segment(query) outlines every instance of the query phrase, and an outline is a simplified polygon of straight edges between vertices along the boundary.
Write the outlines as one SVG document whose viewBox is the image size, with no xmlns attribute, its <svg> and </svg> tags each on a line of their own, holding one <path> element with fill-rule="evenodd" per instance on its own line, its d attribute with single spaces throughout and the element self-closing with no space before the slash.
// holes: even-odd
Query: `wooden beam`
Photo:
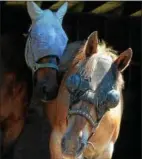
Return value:
<svg viewBox="0 0 142 159">
<path fill-rule="evenodd" d="M 64 1 L 59 1 L 57 2 L 50 7 L 51 10 L 56 10 L 62 5 L 66 2 Z M 68 9 L 73 7 L 74 6 L 80 2 L 78 1 L 68 1 Z"/>
<path fill-rule="evenodd" d="M 26 5 L 26 2 L 24 1 L 6 1 L 6 5 Z"/>
<path fill-rule="evenodd" d="M 35 1 L 36 5 L 37 4 L 40 8 L 42 4 L 42 1 Z"/>
<path fill-rule="evenodd" d="M 21 5 L 26 6 L 26 1 L 6 1 L 6 5 Z M 41 6 L 42 2 L 43 1 L 35 1 L 35 3 L 39 6 Z"/>
<path fill-rule="evenodd" d="M 73 6 L 69 9 L 69 12 L 82 12 L 82 11 L 84 8 L 85 3 L 82 1 Z"/>
<path fill-rule="evenodd" d="M 131 14 L 130 16 L 142 16 L 142 10 L 140 10 L 136 12 Z"/>
<path fill-rule="evenodd" d="M 91 13 L 100 14 L 106 13 L 111 11 L 121 6 L 124 2 L 120 1 L 110 1 L 108 2 L 107 2 L 104 4 L 91 11 Z"/>
</svg>

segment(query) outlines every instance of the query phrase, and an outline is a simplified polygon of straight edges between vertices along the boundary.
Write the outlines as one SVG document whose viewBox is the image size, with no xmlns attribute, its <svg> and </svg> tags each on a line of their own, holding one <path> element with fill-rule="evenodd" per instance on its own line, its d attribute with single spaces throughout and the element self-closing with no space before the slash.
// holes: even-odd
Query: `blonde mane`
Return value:
<svg viewBox="0 0 142 159">
<path fill-rule="evenodd" d="M 86 57 L 85 53 L 85 49 L 86 45 L 84 43 L 84 46 L 83 44 L 77 53 L 72 63 L 71 68 L 71 69 L 77 64 L 80 62 L 87 60 L 87 62 L 84 70 L 88 70 L 87 71 L 83 73 L 86 74 L 91 74 L 93 72 L 95 65 L 94 60 L 94 56 L 92 55 L 88 60 Z M 101 41 L 103 42 L 99 42 L 98 47 L 98 52 L 96 53 L 101 54 L 105 56 L 109 56 L 114 62 L 116 60 L 118 56 L 118 52 L 113 49 L 111 48 L 113 47 L 107 47 L 107 45 L 105 41 Z M 124 86 L 124 81 L 121 73 L 119 71 L 117 81 L 118 88 L 122 89 Z"/>
<path fill-rule="evenodd" d="M 114 62 L 115 60 L 118 56 L 118 52 L 113 49 L 111 49 L 113 48 L 109 46 L 108 48 L 107 45 L 105 41 L 101 41 L 100 43 L 99 41 L 98 48 L 98 53 L 101 54 L 108 56 L 110 56 L 113 60 Z M 72 64 L 74 65 L 75 64 L 81 60 L 82 60 L 86 58 L 85 53 L 85 51 L 84 50 L 86 45 L 84 44 L 83 44 L 76 55 L 75 59 L 74 59 Z"/>
</svg>

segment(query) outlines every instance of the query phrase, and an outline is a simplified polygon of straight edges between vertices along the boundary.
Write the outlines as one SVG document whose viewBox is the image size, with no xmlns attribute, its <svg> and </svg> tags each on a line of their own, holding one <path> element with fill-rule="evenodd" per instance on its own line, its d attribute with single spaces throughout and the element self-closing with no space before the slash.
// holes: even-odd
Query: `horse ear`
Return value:
<svg viewBox="0 0 142 159">
<path fill-rule="evenodd" d="M 62 24 L 62 22 L 63 18 L 67 11 L 68 5 L 68 3 L 66 1 L 58 10 L 56 13 L 57 16 L 61 24 Z"/>
<path fill-rule="evenodd" d="M 85 46 L 85 53 L 87 57 L 92 55 L 96 53 L 97 53 L 98 41 L 98 33 L 99 32 L 95 31 L 94 32 L 89 35 L 91 36 L 89 36 Z"/>
<path fill-rule="evenodd" d="M 128 49 L 124 51 L 124 52 L 120 54 L 118 58 L 115 60 L 115 64 L 116 64 L 119 71 L 122 72 L 128 67 L 131 61 L 133 53 L 131 48 L 128 48 Z"/>
<path fill-rule="evenodd" d="M 27 1 L 27 7 L 28 13 L 31 19 L 34 20 L 40 16 L 43 12 L 41 8 L 40 10 L 40 7 L 35 3 L 31 1 Z"/>
</svg>

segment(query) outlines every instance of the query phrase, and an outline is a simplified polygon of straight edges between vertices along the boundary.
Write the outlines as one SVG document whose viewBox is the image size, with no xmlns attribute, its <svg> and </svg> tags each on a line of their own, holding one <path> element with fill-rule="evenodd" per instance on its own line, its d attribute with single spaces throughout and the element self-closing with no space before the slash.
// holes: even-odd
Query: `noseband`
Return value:
<svg viewBox="0 0 142 159">
<path fill-rule="evenodd" d="M 91 79 L 90 78 L 86 79 L 78 73 L 75 74 L 70 76 L 69 76 L 66 81 L 66 86 L 70 94 L 70 104 L 68 113 L 68 117 L 72 116 L 73 115 L 78 115 L 82 116 L 92 125 L 93 129 L 92 135 L 94 132 L 99 123 L 100 119 L 101 120 L 105 113 L 107 111 L 111 108 L 113 108 L 117 106 L 119 102 L 120 96 L 119 92 L 114 88 L 110 89 L 111 90 L 107 92 L 103 101 L 99 102 L 101 100 L 98 100 L 97 92 L 91 89 L 90 84 L 89 84 Z M 86 106 L 84 110 L 78 109 L 72 109 L 72 105 L 77 103 L 81 100 L 84 101 L 89 102 L 89 104 L 95 105 L 95 106 L 97 113 L 97 121 L 94 121 L 92 116 L 91 116 L 87 107 Z"/>
</svg>

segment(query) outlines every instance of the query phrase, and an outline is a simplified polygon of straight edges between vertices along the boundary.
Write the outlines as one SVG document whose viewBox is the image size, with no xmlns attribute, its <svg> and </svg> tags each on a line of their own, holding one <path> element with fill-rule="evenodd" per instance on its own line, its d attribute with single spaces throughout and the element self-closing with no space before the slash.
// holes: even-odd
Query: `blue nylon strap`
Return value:
<svg viewBox="0 0 142 159">
<path fill-rule="evenodd" d="M 35 66 L 36 67 L 35 70 L 37 70 L 41 68 L 52 68 L 57 70 L 58 72 L 59 69 L 57 65 L 52 63 L 46 63 L 40 64 L 36 63 Z"/>
</svg>

